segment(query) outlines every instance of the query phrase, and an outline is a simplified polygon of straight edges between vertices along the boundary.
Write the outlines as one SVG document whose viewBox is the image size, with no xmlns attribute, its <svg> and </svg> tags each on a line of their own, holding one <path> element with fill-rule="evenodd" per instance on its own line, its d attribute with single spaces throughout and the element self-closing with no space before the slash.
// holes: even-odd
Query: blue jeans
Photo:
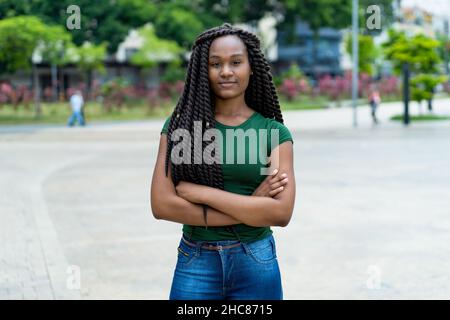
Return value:
<svg viewBox="0 0 450 320">
<path fill-rule="evenodd" d="M 85 124 L 83 116 L 80 110 L 80 112 L 73 111 L 68 121 L 68 125 L 73 127 L 75 120 L 78 121 L 79 124 L 83 126 Z"/>
<path fill-rule="evenodd" d="M 248 243 L 244 243 L 234 240 L 216 241 L 212 242 L 188 241 L 197 245 L 193 247 L 181 240 L 178 249 L 178 258 L 174 274 L 170 295 L 170 300 L 282 300 L 283 296 L 280 271 L 277 259 L 275 241 L 272 235 L 263 239 Z M 201 245 L 225 246 L 240 243 L 239 246 L 215 251 L 204 249 Z"/>
</svg>

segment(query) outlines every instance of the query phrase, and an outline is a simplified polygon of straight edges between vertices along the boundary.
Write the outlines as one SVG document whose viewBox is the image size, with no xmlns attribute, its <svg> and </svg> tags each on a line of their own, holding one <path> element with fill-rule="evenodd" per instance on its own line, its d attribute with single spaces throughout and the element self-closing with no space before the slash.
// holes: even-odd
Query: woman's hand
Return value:
<svg viewBox="0 0 450 320">
<path fill-rule="evenodd" d="M 178 196 L 179 196 L 190 202 L 195 203 L 203 203 L 202 200 L 202 195 L 204 195 L 206 186 L 189 182 L 184 181 L 180 181 L 176 187 L 175 188 Z"/>
<path fill-rule="evenodd" d="M 269 197 L 273 197 L 279 193 L 283 190 L 288 181 L 287 175 L 284 173 L 279 175 L 278 169 L 275 169 L 272 175 L 268 175 L 265 179 L 252 194 L 252 196 Z"/>
</svg>

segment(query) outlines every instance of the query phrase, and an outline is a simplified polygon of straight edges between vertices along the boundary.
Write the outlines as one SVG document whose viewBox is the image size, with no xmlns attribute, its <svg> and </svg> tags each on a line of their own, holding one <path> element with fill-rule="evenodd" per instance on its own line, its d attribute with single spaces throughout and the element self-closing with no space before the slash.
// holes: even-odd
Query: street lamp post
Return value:
<svg viewBox="0 0 450 320">
<path fill-rule="evenodd" d="M 40 93 L 39 76 L 38 72 L 37 65 L 38 64 L 42 62 L 42 57 L 39 52 L 36 50 L 33 52 L 32 59 L 33 80 L 34 92 L 35 116 L 36 118 L 40 117 L 42 112 L 40 102 Z"/>
<path fill-rule="evenodd" d="M 403 65 L 403 89 L 404 107 L 403 124 L 408 125 L 410 121 L 409 112 L 409 81 L 410 75 L 409 64 L 405 62 Z"/>
<path fill-rule="evenodd" d="M 443 49 L 444 54 L 445 66 L 446 75 L 450 75 L 449 64 L 448 49 L 447 45 L 449 40 L 449 22 L 447 17 L 444 22 L 444 51 Z"/>
<path fill-rule="evenodd" d="M 358 0 L 353 0 L 352 7 L 352 49 L 353 57 L 352 80 L 352 96 L 353 118 L 353 127 L 357 127 L 357 110 L 358 88 L 358 66 L 359 62 L 358 41 Z"/>
</svg>

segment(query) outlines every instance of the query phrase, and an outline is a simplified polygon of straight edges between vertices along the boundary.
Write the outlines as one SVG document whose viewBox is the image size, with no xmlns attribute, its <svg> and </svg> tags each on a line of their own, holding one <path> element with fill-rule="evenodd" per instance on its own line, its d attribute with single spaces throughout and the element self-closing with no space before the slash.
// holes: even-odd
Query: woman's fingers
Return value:
<svg viewBox="0 0 450 320">
<path fill-rule="evenodd" d="M 284 186 L 282 186 L 274 190 L 271 190 L 269 193 L 270 196 L 272 197 L 281 192 L 282 190 L 283 192 Z"/>
<path fill-rule="evenodd" d="M 272 175 L 270 181 L 270 183 L 274 183 L 279 181 L 287 177 L 287 175 L 288 174 L 279 172 L 275 175 Z"/>
<path fill-rule="evenodd" d="M 272 183 L 271 182 L 270 186 L 272 190 L 279 188 L 279 187 L 284 185 L 287 184 L 288 180 L 288 178 L 287 177 L 283 179 Z"/>
<path fill-rule="evenodd" d="M 258 188 L 254 193 L 254 194 L 262 196 L 268 196 L 272 197 L 284 190 L 284 187 L 288 182 L 287 174 L 279 172 L 279 169 L 274 169 L 270 175 L 268 175 L 264 181 Z"/>
</svg>

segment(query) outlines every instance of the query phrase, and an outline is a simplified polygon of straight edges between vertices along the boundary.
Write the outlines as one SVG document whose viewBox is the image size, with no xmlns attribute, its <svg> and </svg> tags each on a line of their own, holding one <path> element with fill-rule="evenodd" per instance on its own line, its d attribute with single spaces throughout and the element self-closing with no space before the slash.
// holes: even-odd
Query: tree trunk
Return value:
<svg viewBox="0 0 450 320">
<path fill-rule="evenodd" d="M 57 78 L 57 67 L 55 64 L 51 64 L 51 74 L 52 92 L 52 101 L 55 102 L 57 101 L 57 84 L 58 86 Z"/>
<path fill-rule="evenodd" d="M 92 70 L 87 70 L 86 76 L 87 80 L 86 87 L 86 100 L 89 100 L 90 98 L 91 89 L 92 77 Z"/>
</svg>

